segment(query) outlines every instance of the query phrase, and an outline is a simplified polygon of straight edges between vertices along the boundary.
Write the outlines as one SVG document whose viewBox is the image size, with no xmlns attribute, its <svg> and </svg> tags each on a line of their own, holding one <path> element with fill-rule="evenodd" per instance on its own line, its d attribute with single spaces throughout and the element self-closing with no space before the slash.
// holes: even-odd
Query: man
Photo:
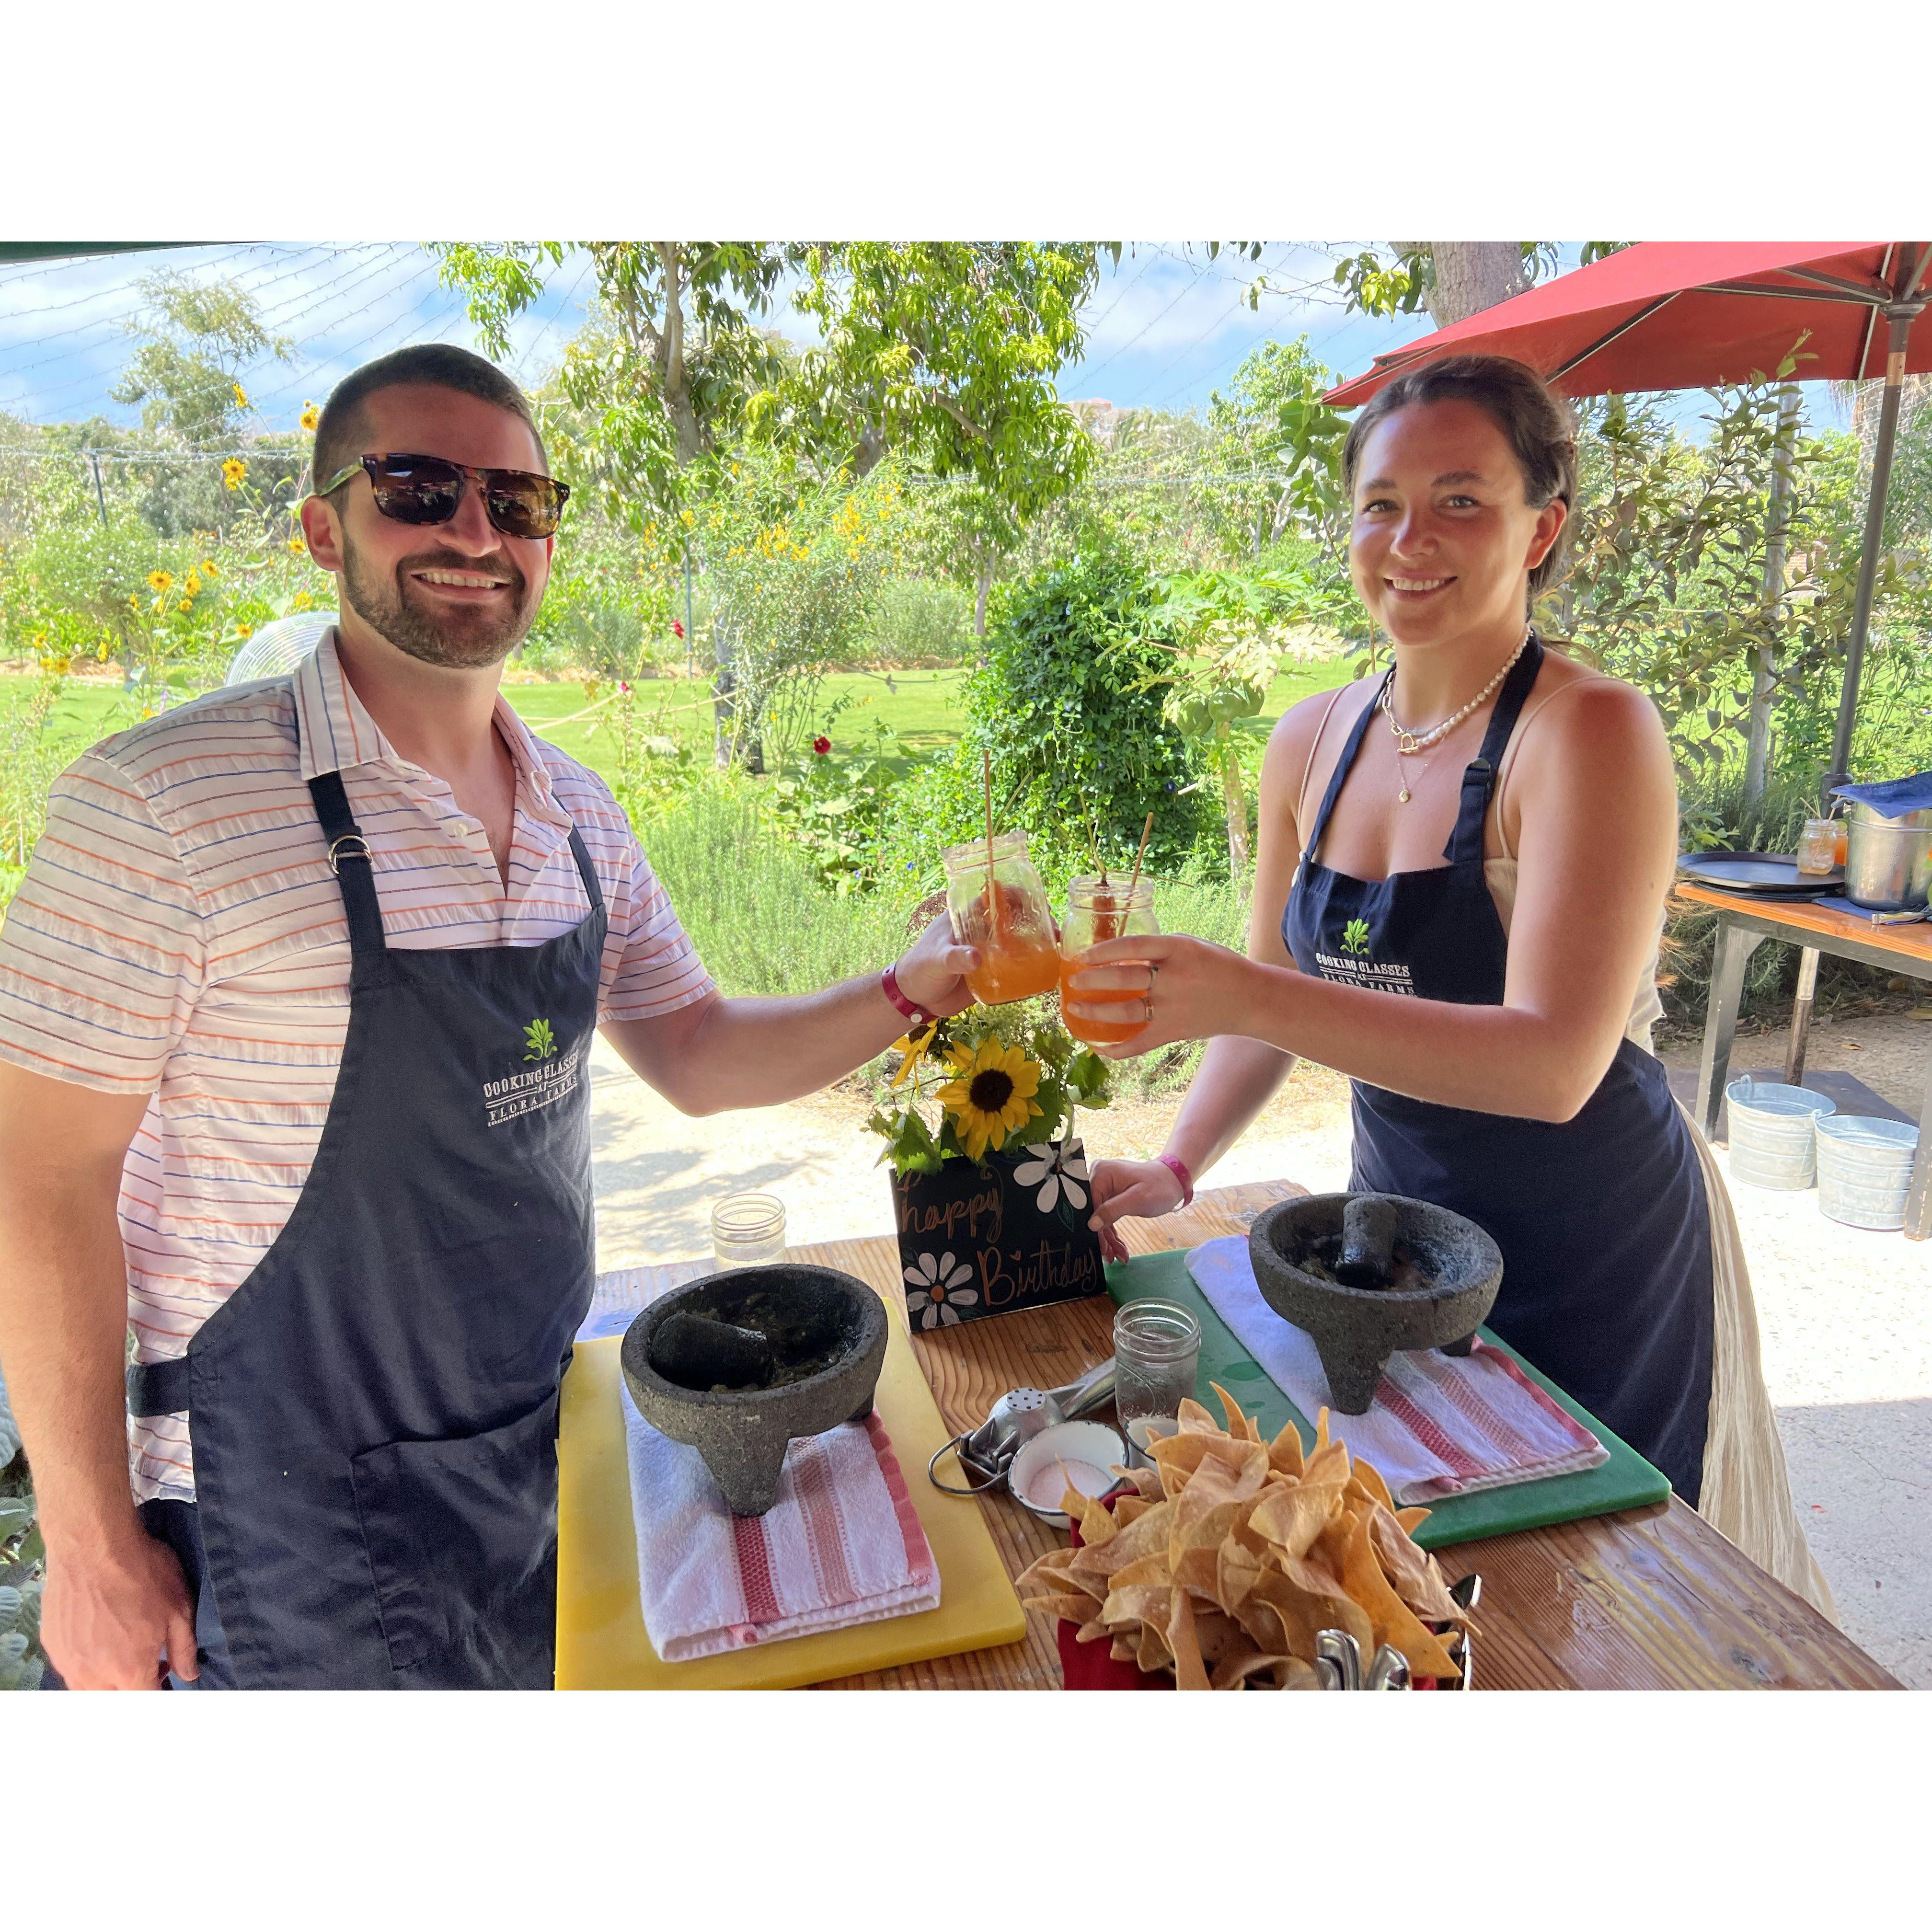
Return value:
<svg viewBox="0 0 1932 1932">
<path fill-rule="evenodd" d="M 57 1685 L 547 1687 L 552 1680 L 557 1389 L 593 1280 L 587 1053 L 594 1025 L 640 1076 L 687 1113 L 773 1103 L 817 1090 L 878 1054 L 919 1013 L 962 1010 L 972 954 L 939 921 L 886 974 L 794 1000 L 724 1000 L 704 970 L 608 790 L 592 773 L 530 735 L 497 691 L 502 662 L 528 632 L 546 587 L 562 497 L 525 399 L 500 371 L 465 351 L 432 345 L 382 358 L 338 386 L 316 429 L 316 491 L 301 511 L 309 551 L 340 590 L 340 626 L 293 674 L 218 693 L 104 742 L 66 772 L 0 940 L 0 1351 L 33 1469 L 48 1557 L 42 1636 Z"/>
</svg>

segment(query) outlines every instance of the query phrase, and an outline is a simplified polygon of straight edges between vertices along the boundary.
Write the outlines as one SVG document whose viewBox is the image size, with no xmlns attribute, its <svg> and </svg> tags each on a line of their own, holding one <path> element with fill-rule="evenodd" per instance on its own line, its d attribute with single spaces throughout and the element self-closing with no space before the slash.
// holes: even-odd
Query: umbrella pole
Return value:
<svg viewBox="0 0 1932 1932">
<path fill-rule="evenodd" d="M 1847 779 L 1854 719 L 1882 537 L 1882 525 L 1902 395 L 1907 341 L 1912 323 L 1925 304 L 1922 299 L 1888 304 L 1885 310 L 1889 328 L 1885 388 L 1876 440 L 1867 518 L 1830 770 L 1823 789 L 1828 808 L 1832 787 Z"/>
</svg>

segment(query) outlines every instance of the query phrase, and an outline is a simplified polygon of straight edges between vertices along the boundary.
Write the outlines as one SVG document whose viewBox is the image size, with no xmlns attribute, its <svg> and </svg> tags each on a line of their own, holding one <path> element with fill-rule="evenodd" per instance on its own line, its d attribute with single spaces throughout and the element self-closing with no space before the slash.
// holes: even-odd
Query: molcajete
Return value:
<svg viewBox="0 0 1932 1932">
<path fill-rule="evenodd" d="M 734 1514 L 761 1516 L 776 1502 L 788 1444 L 793 1438 L 812 1436 L 869 1413 L 887 1345 L 886 1313 L 879 1296 L 861 1280 L 832 1268 L 787 1263 L 730 1270 L 675 1289 L 640 1313 L 626 1330 L 620 1353 L 625 1382 L 641 1416 L 664 1435 L 697 1449 Z M 692 1388 L 668 1378 L 652 1357 L 652 1337 L 662 1323 L 682 1312 L 761 1334 L 770 1344 L 774 1381 L 769 1387 Z"/>
<path fill-rule="evenodd" d="M 1464 1217 L 1427 1202 L 1392 1196 L 1366 1197 L 1334 1192 L 1282 1202 L 1258 1215 L 1250 1232 L 1251 1259 L 1260 1294 L 1274 1311 L 1311 1336 L 1319 1354 L 1336 1409 L 1352 1415 L 1367 1411 L 1389 1358 L 1397 1351 L 1437 1348 L 1464 1354 L 1496 1298 L 1503 1273 L 1501 1252 L 1490 1235 Z M 1349 1286 L 1331 1276 L 1342 1247 L 1345 1210 L 1352 1198 L 1390 1203 L 1395 1210 L 1395 1285 L 1384 1288 Z"/>
</svg>

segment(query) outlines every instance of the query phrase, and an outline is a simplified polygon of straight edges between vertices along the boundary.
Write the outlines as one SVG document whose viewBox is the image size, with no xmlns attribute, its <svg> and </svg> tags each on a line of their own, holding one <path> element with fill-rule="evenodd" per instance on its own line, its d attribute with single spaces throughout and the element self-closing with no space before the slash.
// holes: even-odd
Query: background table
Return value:
<svg viewBox="0 0 1932 1932">
<path fill-rule="evenodd" d="M 1719 923 L 1708 997 L 1694 1115 L 1706 1137 L 1714 1137 L 1724 1096 L 1748 960 L 1767 938 L 1798 945 L 1813 956 L 1805 981 L 1815 972 L 1815 955 L 1824 951 L 1932 982 L 1932 925 L 1924 922 L 1881 926 L 1822 902 L 1779 902 L 1679 880 L 1676 889 L 1679 898 L 1717 911 Z M 1922 1137 L 1907 1202 L 1904 1232 L 1912 1240 L 1932 1238 L 1932 1154 L 1924 1144 L 1924 1132 L 1932 1123 L 1932 1053 L 1928 1053 L 1927 1095 L 1920 1114 Z M 1802 1074 L 1803 1022 L 1809 1016 L 1809 986 L 1801 980 L 1801 1012 L 1794 1019 L 1792 1053 L 1786 1076 L 1795 1084 Z"/>
<path fill-rule="evenodd" d="M 1877 1663 L 1674 1497 L 1666 1504 L 1454 1546 L 1437 1553 L 1450 1582 L 1474 1570 L 1484 1576 L 1475 1680 L 1478 1688 L 1900 1688 Z M 913 1345 L 950 1427 L 975 1426 L 1000 1394 L 1014 1385 L 1060 1386 L 1112 1354 L 1112 1303 L 1096 1298 L 915 1334 Z M 1032 1611 L 1023 1642 L 840 1680 L 820 1688 L 1052 1688 L 1061 1681 L 1054 1622 Z M 1156 1222 L 1124 1222 L 1120 1230 L 1130 1250 L 1144 1253 L 1244 1231 L 1263 1207 L 1304 1190 L 1286 1183 L 1202 1191 L 1190 1210 Z M 794 1249 L 792 1258 L 841 1268 L 872 1284 L 903 1321 L 903 1289 L 896 1241 L 880 1237 Z M 1010 1575 L 1065 1539 L 1004 1495 L 980 1502 Z"/>
</svg>

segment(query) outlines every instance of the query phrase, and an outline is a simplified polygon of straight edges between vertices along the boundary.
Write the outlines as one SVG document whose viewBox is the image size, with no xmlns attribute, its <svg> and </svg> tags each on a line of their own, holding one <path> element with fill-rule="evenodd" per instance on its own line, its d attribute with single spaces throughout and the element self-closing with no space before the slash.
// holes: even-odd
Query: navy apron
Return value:
<svg viewBox="0 0 1932 1932">
<path fill-rule="evenodd" d="M 197 1630 L 219 1630 L 213 1681 L 248 1688 L 550 1688 L 554 1679 L 557 1421 L 561 1378 L 595 1284 L 587 1056 L 596 1020 L 606 910 L 588 854 L 574 826 L 569 841 L 590 910 L 572 932 L 536 946 L 423 951 L 386 946 L 370 860 L 336 772 L 309 782 L 347 914 L 352 955 L 349 1024 L 332 1101 L 313 1165 L 286 1226 L 245 1280 L 195 1334 L 184 1358 L 128 1370 L 130 1408 L 136 1415 L 188 1412 L 197 1497 L 188 1526 L 169 1526 L 197 1593 Z M 152 1504 L 142 1513 L 152 1534 L 164 1533 Z"/>
<path fill-rule="evenodd" d="M 1708 1204 L 1694 1145 L 1660 1062 L 1625 1037 L 1599 1086 L 1573 1120 L 1555 1124 L 1435 1105 L 1353 1081 L 1353 1187 L 1428 1199 L 1467 1216 L 1496 1240 L 1504 1258 L 1503 1282 L 1488 1325 L 1657 1466 L 1694 1507 L 1699 1496 L 1711 1385 L 1713 1295 Z M 1365 881 L 1321 865 L 1317 854 L 1334 808 L 1378 706 L 1366 706 L 1346 742 L 1309 835 L 1282 920 L 1283 939 L 1300 970 L 1336 983 L 1456 1004 L 1500 1005 L 1504 999 L 1508 939 L 1484 875 L 1483 827 L 1498 763 L 1541 664 L 1543 647 L 1534 637 L 1501 688 L 1480 753 L 1466 769 L 1444 866 Z"/>
</svg>

